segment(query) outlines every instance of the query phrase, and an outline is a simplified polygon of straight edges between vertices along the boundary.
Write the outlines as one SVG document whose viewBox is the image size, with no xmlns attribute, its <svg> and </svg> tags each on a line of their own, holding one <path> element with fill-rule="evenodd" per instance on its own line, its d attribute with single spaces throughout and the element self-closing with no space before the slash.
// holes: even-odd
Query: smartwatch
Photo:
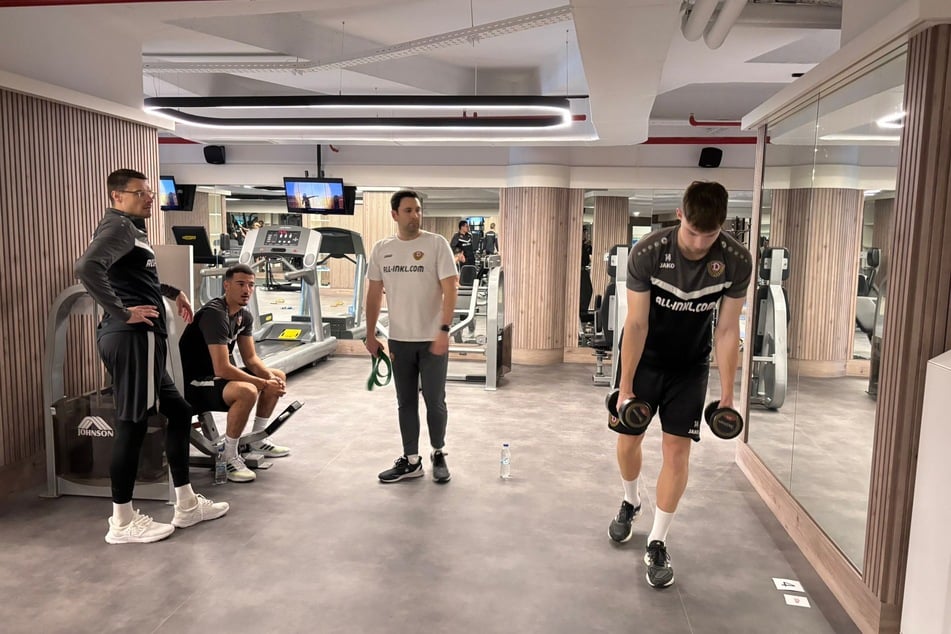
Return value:
<svg viewBox="0 0 951 634">
<path fill-rule="evenodd" d="M 443 332 L 447 332 L 447 334 L 450 330 L 450 326 L 446 324 L 442 324 L 444 325 L 441 325 L 440 330 Z"/>
</svg>

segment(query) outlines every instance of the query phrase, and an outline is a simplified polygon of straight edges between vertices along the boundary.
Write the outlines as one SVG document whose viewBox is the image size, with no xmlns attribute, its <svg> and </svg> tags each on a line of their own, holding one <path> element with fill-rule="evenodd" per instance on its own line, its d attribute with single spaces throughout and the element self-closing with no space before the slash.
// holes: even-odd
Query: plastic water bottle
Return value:
<svg viewBox="0 0 951 634">
<path fill-rule="evenodd" d="M 511 455 L 509 443 L 503 443 L 502 445 L 500 459 L 500 479 L 509 479 L 511 470 Z"/>
<path fill-rule="evenodd" d="M 223 441 L 217 445 L 215 461 L 214 484 L 217 485 L 225 484 L 227 481 L 227 463 L 225 459 L 225 445 Z"/>
</svg>

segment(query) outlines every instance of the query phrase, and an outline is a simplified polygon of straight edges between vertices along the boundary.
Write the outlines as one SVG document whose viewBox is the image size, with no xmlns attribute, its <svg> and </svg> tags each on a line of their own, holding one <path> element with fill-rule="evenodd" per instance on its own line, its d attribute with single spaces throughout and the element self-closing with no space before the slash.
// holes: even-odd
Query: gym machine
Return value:
<svg viewBox="0 0 951 634">
<path fill-rule="evenodd" d="M 77 382 L 66 378 L 68 369 L 83 371 L 83 360 L 90 359 L 102 369 L 95 346 L 95 325 L 101 320 L 101 311 L 82 286 L 77 284 L 66 289 L 54 300 L 48 317 L 46 331 L 46 347 L 43 366 L 43 384 L 47 473 L 47 496 L 76 495 L 111 497 L 110 467 L 115 431 L 115 408 L 111 384 L 79 395 L 67 395 L 67 385 Z M 135 498 L 174 501 L 174 494 L 165 456 L 164 416 L 153 414 L 148 420 L 134 490 Z M 67 343 L 72 326 L 83 326 L 87 336 L 71 337 L 87 347 Z M 99 385 L 110 383 L 105 376 L 100 376 Z M 67 363 L 67 350 L 71 351 L 71 361 Z M 168 314 L 175 315 L 174 308 Z"/>
<path fill-rule="evenodd" d="M 786 248 L 768 247 L 763 249 L 758 272 L 759 284 L 754 299 L 756 310 L 756 329 L 754 335 L 751 381 L 751 403 L 762 405 L 769 409 L 778 410 L 783 404 L 786 396 L 788 372 L 787 345 L 787 330 L 789 318 L 787 296 L 781 283 L 789 277 L 789 252 Z"/>
<path fill-rule="evenodd" d="M 316 230 L 292 226 L 266 226 L 248 231 L 238 261 L 253 268 L 260 268 L 270 258 L 300 258 L 304 268 L 285 274 L 287 280 L 300 280 L 302 292 L 307 294 L 305 314 L 292 317 L 290 322 L 275 321 L 272 315 L 260 315 L 256 293 L 252 294 L 248 307 L 255 319 L 254 339 L 257 352 L 266 365 L 288 373 L 333 354 L 337 346 L 337 338 L 329 334 L 330 327 L 322 323 L 319 290 L 317 275 L 318 257 L 321 252 L 322 234 Z"/>
<path fill-rule="evenodd" d="M 595 333 L 590 345 L 595 350 L 596 364 L 596 371 L 592 378 L 594 385 L 610 387 L 613 383 L 612 377 L 604 372 L 604 360 L 610 357 L 613 367 L 615 360 L 620 358 L 620 337 L 616 335 L 622 331 L 627 311 L 627 293 L 626 282 L 629 247 L 625 245 L 615 245 L 604 257 L 609 278 L 609 282 L 600 300 L 600 304 L 596 306 Z"/>
</svg>

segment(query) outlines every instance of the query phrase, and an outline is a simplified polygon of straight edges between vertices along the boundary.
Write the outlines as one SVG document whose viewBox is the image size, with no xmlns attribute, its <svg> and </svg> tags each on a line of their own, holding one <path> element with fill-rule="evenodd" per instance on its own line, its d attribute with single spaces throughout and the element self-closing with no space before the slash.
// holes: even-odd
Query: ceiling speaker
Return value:
<svg viewBox="0 0 951 634">
<path fill-rule="evenodd" d="M 723 153 L 721 149 L 714 147 L 704 147 L 701 151 L 699 162 L 699 167 L 706 168 L 715 168 L 719 167 L 721 162 Z"/>
<path fill-rule="evenodd" d="M 225 154 L 225 147 L 217 145 L 206 145 L 203 149 L 206 162 L 210 164 L 216 164 L 218 165 L 226 163 Z"/>
</svg>

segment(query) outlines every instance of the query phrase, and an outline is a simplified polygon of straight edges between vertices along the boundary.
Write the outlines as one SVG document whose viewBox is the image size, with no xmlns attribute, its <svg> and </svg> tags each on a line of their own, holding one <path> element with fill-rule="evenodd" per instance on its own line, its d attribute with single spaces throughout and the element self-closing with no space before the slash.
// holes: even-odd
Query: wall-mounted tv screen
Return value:
<svg viewBox="0 0 951 634">
<path fill-rule="evenodd" d="M 160 176 L 159 185 L 159 201 L 160 209 L 164 211 L 177 211 L 183 209 L 180 200 L 174 177 L 170 176 Z"/>
<path fill-rule="evenodd" d="M 348 214 L 343 183 L 342 179 L 326 178 L 304 178 L 284 177 L 286 203 L 288 213 L 330 214 L 343 215 Z M 352 209 L 349 214 L 353 213 Z"/>
</svg>

